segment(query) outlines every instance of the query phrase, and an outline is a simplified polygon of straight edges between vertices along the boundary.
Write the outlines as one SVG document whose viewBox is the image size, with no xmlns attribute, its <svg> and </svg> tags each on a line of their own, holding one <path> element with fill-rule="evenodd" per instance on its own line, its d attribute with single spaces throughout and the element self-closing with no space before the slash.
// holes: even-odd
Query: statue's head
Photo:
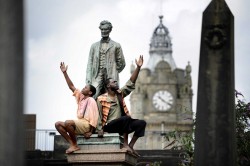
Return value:
<svg viewBox="0 0 250 166">
<path fill-rule="evenodd" d="M 112 25 L 109 21 L 105 20 L 101 22 L 99 26 L 100 31 L 101 29 L 101 34 L 103 38 L 105 38 L 109 37 L 109 35 L 112 30 Z"/>
</svg>

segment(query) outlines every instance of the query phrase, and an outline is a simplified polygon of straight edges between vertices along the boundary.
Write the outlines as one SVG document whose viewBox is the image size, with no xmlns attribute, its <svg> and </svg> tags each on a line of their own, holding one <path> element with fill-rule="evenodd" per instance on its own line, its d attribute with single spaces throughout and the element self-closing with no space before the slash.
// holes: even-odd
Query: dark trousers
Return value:
<svg viewBox="0 0 250 166">
<path fill-rule="evenodd" d="M 144 136 L 145 132 L 146 122 L 144 120 L 132 119 L 131 117 L 127 116 L 123 116 L 117 119 L 113 120 L 103 127 L 104 131 L 104 132 L 113 133 L 120 133 L 118 134 L 123 135 L 123 133 L 127 133 L 128 134 L 134 132 L 134 136 L 140 137 Z"/>
</svg>

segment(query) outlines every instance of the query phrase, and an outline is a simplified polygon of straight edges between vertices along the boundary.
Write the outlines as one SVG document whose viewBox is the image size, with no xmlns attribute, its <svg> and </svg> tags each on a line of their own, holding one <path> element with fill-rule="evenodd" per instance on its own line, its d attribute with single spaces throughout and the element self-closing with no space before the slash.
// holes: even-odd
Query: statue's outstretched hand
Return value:
<svg viewBox="0 0 250 166">
<path fill-rule="evenodd" d="M 135 58 L 135 62 L 137 66 L 137 67 L 141 67 L 143 64 L 143 55 L 140 55 L 139 60 L 138 58 L 138 62 Z"/>
<path fill-rule="evenodd" d="M 60 64 L 60 68 L 63 73 L 67 71 L 68 66 L 65 66 L 64 62 L 61 62 Z"/>
</svg>

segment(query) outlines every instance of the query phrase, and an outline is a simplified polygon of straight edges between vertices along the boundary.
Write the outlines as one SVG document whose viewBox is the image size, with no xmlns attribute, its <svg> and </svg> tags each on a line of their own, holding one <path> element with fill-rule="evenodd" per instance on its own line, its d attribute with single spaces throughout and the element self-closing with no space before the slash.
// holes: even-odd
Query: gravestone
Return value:
<svg viewBox="0 0 250 166">
<path fill-rule="evenodd" d="M 236 153 L 235 130 L 235 101 L 234 92 L 235 88 L 234 77 L 234 18 L 229 8 L 224 0 L 213 0 L 211 2 L 203 13 L 203 17 L 201 39 L 200 58 L 199 71 L 198 92 L 196 121 L 195 138 L 195 166 L 232 166 L 236 165 Z"/>
</svg>

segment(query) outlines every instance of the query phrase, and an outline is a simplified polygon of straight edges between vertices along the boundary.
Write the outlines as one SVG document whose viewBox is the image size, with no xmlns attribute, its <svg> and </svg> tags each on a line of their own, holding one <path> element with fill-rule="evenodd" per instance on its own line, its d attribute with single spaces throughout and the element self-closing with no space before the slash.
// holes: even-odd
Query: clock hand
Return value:
<svg viewBox="0 0 250 166">
<path fill-rule="evenodd" d="M 166 101 L 160 96 L 157 97 L 161 100 L 161 101 L 166 103 Z"/>
<path fill-rule="evenodd" d="M 168 102 L 166 103 L 171 106 L 172 106 L 172 104 Z"/>
<path fill-rule="evenodd" d="M 159 99 L 163 102 L 169 105 L 173 105 L 172 104 L 163 99 L 161 96 L 158 96 Z"/>
</svg>

